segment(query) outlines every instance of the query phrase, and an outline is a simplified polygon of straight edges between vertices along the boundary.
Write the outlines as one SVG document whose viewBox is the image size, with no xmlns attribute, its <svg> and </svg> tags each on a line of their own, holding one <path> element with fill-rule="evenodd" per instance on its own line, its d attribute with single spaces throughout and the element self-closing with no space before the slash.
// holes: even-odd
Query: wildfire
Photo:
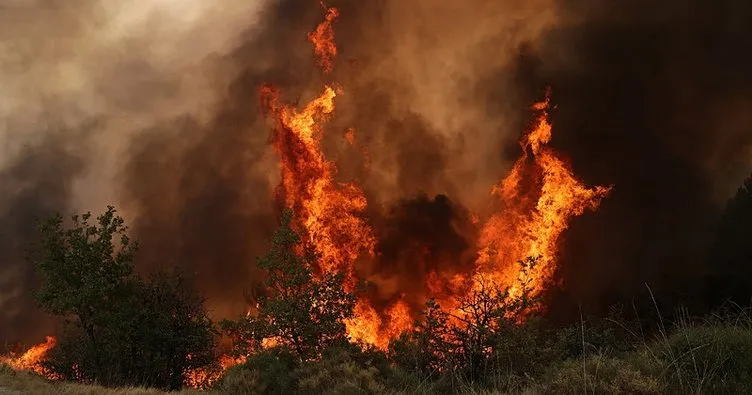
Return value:
<svg viewBox="0 0 752 395">
<path fill-rule="evenodd" d="M 224 354 L 220 356 L 218 363 L 218 369 L 211 370 L 203 369 L 199 369 L 191 371 L 186 374 L 186 378 L 185 385 L 192 388 L 202 388 L 211 386 L 214 383 L 223 375 L 226 370 L 232 367 L 246 362 L 246 358 L 242 356 L 238 357 L 234 357 Z"/>
<path fill-rule="evenodd" d="M 480 232 L 474 256 L 469 259 L 473 270 L 463 273 L 426 273 L 424 288 L 426 294 L 415 298 L 400 296 L 378 306 L 365 296 L 359 293 L 354 317 L 346 322 L 349 338 L 385 349 L 390 341 L 414 325 L 416 300 L 435 298 L 444 309 L 452 309 L 457 298 L 488 279 L 496 285 L 508 288 L 513 298 L 521 295 L 523 289 L 529 290 L 531 296 L 540 295 L 554 280 L 560 239 L 573 217 L 581 215 L 587 210 L 595 210 L 612 188 L 605 186 L 587 187 L 575 177 L 571 168 L 557 153 L 547 146 L 552 137 L 553 127 L 549 120 L 550 96 L 547 92 L 545 99 L 530 107 L 538 116 L 520 141 L 522 153 L 507 176 L 491 189 L 491 195 L 498 200 L 499 210 L 486 219 L 470 214 L 471 222 Z M 283 102 L 279 90 L 270 84 L 261 86 L 258 93 L 265 113 L 273 120 L 272 145 L 280 160 L 281 181 L 276 190 L 277 203 L 293 209 L 295 227 L 320 256 L 318 272 L 340 271 L 345 273 L 347 291 L 355 292 L 358 279 L 354 264 L 360 260 L 376 260 L 377 238 L 366 218 L 367 201 L 362 189 L 354 182 L 336 182 L 337 166 L 324 155 L 321 144 L 327 122 L 335 111 L 337 98 L 344 91 L 332 83 L 325 85 L 317 96 L 300 108 Z M 326 18 L 308 36 L 323 73 L 332 73 L 337 52 L 333 24 L 339 16 L 337 8 L 326 8 Z M 44 375 L 40 362 L 56 343 L 52 336 L 46 342 L 33 347 L 20 356 L 0 358 L 14 369 L 33 370 Z M 194 387 L 215 381 L 227 369 L 245 360 L 222 356 L 219 371 L 189 371 L 187 384 Z M 344 137 L 351 146 L 355 144 L 355 129 L 344 130 Z M 534 267 L 523 268 L 517 263 L 535 257 Z M 272 347 L 276 342 L 270 338 L 263 346 Z M 425 266 L 415 264 L 417 271 Z"/>
<path fill-rule="evenodd" d="M 474 274 L 447 274 L 428 273 L 427 297 L 435 298 L 445 308 L 452 309 L 456 297 L 469 290 L 482 279 L 489 279 L 499 287 L 509 287 L 511 297 L 519 296 L 523 287 L 528 287 L 530 296 L 539 295 L 552 280 L 556 265 L 558 241 L 572 217 L 580 215 L 587 209 L 596 209 L 611 188 L 600 186 L 588 188 L 576 179 L 568 165 L 547 147 L 552 135 L 552 126 L 548 119 L 550 101 L 548 93 L 545 100 L 533 105 L 532 109 L 539 113 L 535 122 L 520 142 L 523 152 L 510 173 L 491 191 L 500 201 L 500 210 L 485 221 L 473 216 L 474 221 L 481 229 Z M 364 218 L 367 202 L 361 189 L 354 183 L 338 183 L 333 180 L 337 170 L 335 164 L 324 156 L 320 144 L 324 131 L 323 126 L 335 110 L 335 99 L 341 91 L 327 84 L 318 96 L 300 110 L 280 102 L 280 94 L 274 87 L 266 85 L 259 90 L 264 109 L 277 121 L 272 140 L 280 159 L 282 181 L 277 190 L 277 200 L 294 211 L 296 222 L 309 243 L 321 256 L 320 271 L 341 270 L 348 274 L 348 288 L 353 291 L 356 280 L 354 265 L 358 259 L 375 259 L 374 252 L 377 241 L 371 228 Z M 353 339 L 385 348 L 389 341 L 412 326 L 414 318 L 408 303 L 401 298 L 378 310 L 362 294 L 356 305 L 354 318 L 346 322 L 349 336 Z M 313 46 L 320 66 L 325 73 L 332 72 L 337 49 L 334 39 L 333 23 L 340 14 L 336 8 L 327 8 L 325 19 L 308 37 Z M 524 269 L 516 263 L 532 257 L 536 258 L 534 267 Z M 344 134 L 351 146 L 354 141 L 354 129 L 348 129 Z"/>
<path fill-rule="evenodd" d="M 45 359 L 48 352 L 57 345 L 56 337 L 47 336 L 45 342 L 34 346 L 29 349 L 21 355 L 17 357 L 11 355 L 3 357 L 0 356 L 0 363 L 5 363 L 13 369 L 16 370 L 24 370 L 33 371 L 41 375 L 47 375 L 46 370 L 42 367 L 41 362 Z"/>
</svg>

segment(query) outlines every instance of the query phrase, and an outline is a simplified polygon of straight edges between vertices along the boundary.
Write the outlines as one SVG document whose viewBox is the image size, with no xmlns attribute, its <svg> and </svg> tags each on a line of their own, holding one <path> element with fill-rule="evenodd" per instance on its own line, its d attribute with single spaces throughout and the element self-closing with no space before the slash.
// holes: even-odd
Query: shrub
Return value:
<svg viewBox="0 0 752 395">
<path fill-rule="evenodd" d="M 216 385 L 216 389 L 225 394 L 290 394 L 297 391 L 297 382 L 296 371 L 300 365 L 297 356 L 284 347 L 277 347 L 257 352 L 249 356 L 245 363 L 229 369 Z"/>
<path fill-rule="evenodd" d="M 651 347 L 666 382 L 672 392 L 725 394 L 738 393 L 752 393 L 752 330 L 732 325 L 718 324 L 712 326 L 706 325 L 681 327 L 664 341 L 657 342 Z"/>
<path fill-rule="evenodd" d="M 626 360 L 614 358 L 603 355 L 593 355 L 577 360 L 569 360 L 561 363 L 550 373 L 545 381 L 537 386 L 533 392 L 552 395 L 589 393 L 602 394 L 663 394 L 663 389 L 658 379 L 640 370 Z"/>
</svg>

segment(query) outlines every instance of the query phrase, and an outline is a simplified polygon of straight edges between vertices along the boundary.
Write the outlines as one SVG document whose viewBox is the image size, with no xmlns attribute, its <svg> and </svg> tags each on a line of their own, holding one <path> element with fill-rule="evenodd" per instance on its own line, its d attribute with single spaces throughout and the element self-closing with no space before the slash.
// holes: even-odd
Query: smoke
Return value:
<svg viewBox="0 0 752 395">
<path fill-rule="evenodd" d="M 475 262 L 475 241 L 477 237 L 477 229 L 466 209 L 450 201 L 447 196 L 441 195 L 432 198 L 420 193 L 416 197 L 408 199 L 404 198 L 394 203 L 384 217 L 375 219 L 373 223 L 378 232 L 376 236 L 379 242 L 376 260 L 365 268 L 360 268 L 359 273 L 360 277 L 376 285 L 370 296 L 377 308 L 384 308 L 402 297 L 409 303 L 415 312 L 420 311 L 425 304 L 428 295 L 433 294 L 451 295 L 459 290 L 451 284 L 456 274 L 469 279 L 468 274 L 473 271 Z"/>
<path fill-rule="evenodd" d="M 85 0 L 72 2 L 59 0 L 14 0 L 0 3 L 0 164 L 0 272 L 2 276 L 0 283 L 0 339 L 27 342 L 39 340 L 50 327 L 34 306 L 31 294 L 34 283 L 33 269 L 25 259 L 25 250 L 31 245 L 37 220 L 55 212 L 66 214 L 83 210 L 101 212 L 108 203 L 125 210 L 122 173 L 132 139 L 145 132 L 168 133 L 155 127 L 187 114 L 196 122 L 203 122 L 210 114 L 220 92 L 235 76 L 234 70 L 221 68 L 215 59 L 238 46 L 253 31 L 265 2 L 228 1 L 219 6 L 200 1 L 153 0 L 144 2 Z M 129 220 L 134 218 L 134 213 L 123 212 Z"/>
<path fill-rule="evenodd" d="M 312 48 L 305 36 L 323 19 L 324 9 L 314 1 L 284 1 L 268 9 L 257 33 L 220 60 L 221 67 L 238 71 L 208 123 L 184 119 L 160 126 L 173 133 L 146 133 L 132 145 L 127 184 L 129 206 L 138 214 L 136 228 L 142 243 L 141 260 L 145 267 L 180 263 L 198 275 L 199 288 L 210 295 L 209 306 L 217 315 L 238 314 L 243 311 L 242 292 L 260 278 L 254 268 L 255 258 L 263 253 L 276 218 L 273 190 L 280 180 L 276 155 L 269 147 L 270 127 L 259 110 L 258 89 L 263 82 L 280 88 L 284 101 L 302 105 L 319 93 L 329 78 L 344 88 L 323 142 L 327 156 L 337 163 L 339 181 L 355 180 L 366 190 L 370 221 L 384 239 L 380 247 L 383 257 L 361 269 L 364 277 L 373 277 L 380 300 L 391 300 L 396 294 L 392 280 L 405 274 L 406 259 L 417 257 L 410 251 L 418 241 L 430 244 L 441 261 L 419 276 L 424 286 L 428 271 L 443 274 L 470 270 L 473 240 L 464 206 L 482 201 L 509 161 L 493 150 L 505 137 L 498 126 L 510 122 L 504 113 L 491 116 L 478 110 L 481 100 L 468 97 L 484 72 L 514 60 L 514 42 L 534 37 L 552 17 L 550 12 L 539 12 L 547 2 L 537 2 L 537 7 L 480 2 L 490 25 L 478 26 L 475 22 L 478 11 L 444 2 L 334 1 L 327 4 L 339 8 L 342 16 L 334 25 L 339 54 L 332 77 L 323 76 L 315 64 Z M 491 66 L 472 61 L 493 34 L 505 45 Z M 447 193 L 455 203 L 426 197 Z M 355 137 L 352 146 L 346 141 L 345 132 L 353 128 Z M 477 161 L 486 161 L 488 172 L 477 172 Z M 396 231 L 397 224 L 413 226 L 412 230 Z M 457 268 L 448 269 L 453 258 L 461 261 Z M 462 173 L 471 185 L 456 182 Z M 401 278 L 398 288 L 408 284 Z"/>
<path fill-rule="evenodd" d="M 327 157 L 337 162 L 339 181 L 357 180 L 368 198 L 370 219 L 380 240 L 380 259 L 359 269 L 379 285 L 372 298 L 388 301 L 404 289 L 427 281 L 429 271 L 443 275 L 468 270 L 476 235 L 468 212 L 482 217 L 490 213 L 489 188 L 503 178 L 520 152 L 516 142 L 529 119 L 525 110 L 549 85 L 553 90 L 553 147 L 571 159 L 575 174 L 589 185 L 616 185 L 597 213 L 577 218 L 565 236 L 561 272 L 563 291 L 553 296 L 555 311 L 580 302 L 593 309 L 638 293 L 645 281 L 665 292 L 701 292 L 703 255 L 723 203 L 752 167 L 750 92 L 752 59 L 743 49 L 752 45 L 751 6 L 742 0 L 676 1 L 537 0 L 533 1 L 342 0 L 327 2 L 342 12 L 334 27 L 339 53 L 332 76 L 323 76 L 317 69 L 307 35 L 324 16 L 319 3 L 307 0 L 206 2 L 197 0 L 105 1 L 3 1 L 0 17 L 0 138 L 3 142 L 0 164 L 1 194 L 0 243 L 4 253 L 0 273 L 12 273 L 18 280 L 0 282 L 0 311 L 14 311 L 3 336 L 20 338 L 38 317 L 28 297 L 34 275 L 20 254 L 32 234 L 33 219 L 52 211 L 102 210 L 107 203 L 120 207 L 142 247 L 138 264 L 143 271 L 180 264 L 192 271 L 215 316 L 231 316 L 243 310 L 243 291 L 259 279 L 254 267 L 276 222 L 273 200 L 279 177 L 276 154 L 268 147 L 269 125 L 260 113 L 256 89 L 264 82 L 278 86 L 286 102 L 305 103 L 332 79 L 343 88 L 323 143 Z M 438 259 L 416 281 L 407 263 L 417 252 L 420 243 Z M 343 137 L 350 127 L 355 131 L 352 145 Z"/>
</svg>

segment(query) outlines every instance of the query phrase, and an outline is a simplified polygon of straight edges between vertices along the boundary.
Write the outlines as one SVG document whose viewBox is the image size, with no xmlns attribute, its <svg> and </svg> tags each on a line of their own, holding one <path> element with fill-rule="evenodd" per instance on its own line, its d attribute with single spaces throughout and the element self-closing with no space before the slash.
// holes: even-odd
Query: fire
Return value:
<svg viewBox="0 0 752 395">
<path fill-rule="evenodd" d="M 595 210 L 611 188 L 602 186 L 588 188 L 575 178 L 571 169 L 554 151 L 547 147 L 552 137 L 552 126 L 548 119 L 550 96 L 547 92 L 545 100 L 531 106 L 539 116 L 520 142 L 523 152 L 511 171 L 491 192 L 500 202 L 500 210 L 485 221 L 472 214 L 472 220 L 481 230 L 477 247 L 478 255 L 473 273 L 428 273 L 425 298 L 435 298 L 445 309 L 452 309 L 459 297 L 487 278 L 501 288 L 509 287 L 510 297 L 519 297 L 524 286 L 532 297 L 538 295 L 553 281 L 560 237 L 573 217 L 583 214 L 587 210 Z M 368 203 L 357 183 L 335 183 L 336 165 L 325 157 L 320 144 L 326 122 L 335 111 L 335 99 L 343 90 L 327 84 L 318 96 L 299 109 L 281 102 L 279 93 L 274 87 L 267 85 L 260 88 L 261 101 L 265 110 L 276 121 L 272 141 L 281 163 L 281 182 L 277 190 L 277 201 L 293 209 L 296 223 L 308 242 L 322 256 L 319 269 L 323 272 L 337 270 L 348 274 L 347 288 L 352 292 L 357 281 L 354 265 L 360 259 L 377 259 L 374 252 L 378 242 L 364 216 Z M 360 295 L 355 308 L 355 317 L 346 322 L 348 334 L 352 339 L 385 348 L 390 340 L 412 327 L 415 313 L 403 296 L 377 309 L 366 296 Z M 330 73 L 337 53 L 333 24 L 339 16 L 338 9 L 326 8 L 326 18 L 308 36 L 323 72 Z M 535 266 L 523 270 L 517 263 L 531 257 L 536 258 Z M 350 145 L 354 143 L 354 128 L 343 132 Z"/>
<path fill-rule="evenodd" d="M 612 187 L 598 186 L 589 189 L 575 178 L 569 166 L 552 150 L 546 146 L 552 135 L 552 126 L 548 119 L 548 111 L 550 107 L 550 94 L 544 100 L 531 106 L 539 114 L 532 128 L 520 141 L 524 154 L 515 164 L 510 174 L 497 186 L 493 188 L 493 194 L 501 200 L 503 209 L 488 220 L 482 229 L 478 272 L 497 283 L 509 286 L 511 297 L 518 296 L 522 287 L 528 287 L 532 297 L 540 294 L 552 279 L 556 266 L 557 250 L 559 238 L 568 225 L 571 218 L 583 214 L 585 210 L 595 210 Z M 537 259 L 535 265 L 526 272 L 516 263 L 531 257 Z"/>
<path fill-rule="evenodd" d="M 286 206 L 292 208 L 309 241 L 321 255 L 321 271 L 341 270 L 350 273 L 354 262 L 363 254 L 372 254 L 375 241 L 363 217 L 367 202 L 360 188 L 352 183 L 335 183 L 336 166 L 324 156 L 320 144 L 323 132 L 322 125 L 334 111 L 337 92 L 332 86 L 325 86 L 320 95 L 305 106 L 301 111 L 280 102 L 279 93 L 274 87 L 266 85 L 261 88 L 260 95 L 265 110 L 276 118 L 277 125 L 273 138 L 273 144 L 281 160 L 282 182 L 277 191 L 278 197 Z M 329 8 L 325 20 L 310 36 L 325 72 L 330 70 L 332 57 L 336 54 L 333 38 L 332 23 L 339 13 L 335 8 Z"/>
<path fill-rule="evenodd" d="M 46 370 L 42 367 L 41 362 L 45 360 L 47 353 L 56 346 L 57 342 L 55 337 L 47 336 L 45 342 L 34 346 L 29 349 L 21 355 L 17 357 L 10 356 L 0 357 L 0 363 L 4 363 L 11 367 L 13 370 L 24 370 L 33 371 L 41 375 L 47 375 Z"/>
<path fill-rule="evenodd" d="M 346 321 L 347 332 L 351 339 L 385 349 L 390 341 L 413 326 L 417 311 L 416 303 L 433 297 L 444 309 L 453 310 L 458 298 L 488 279 L 500 287 L 509 289 L 511 297 L 520 297 L 524 288 L 533 296 L 541 295 L 554 281 L 560 240 L 571 219 L 599 206 L 612 188 L 605 186 L 587 187 L 575 177 L 571 168 L 557 153 L 547 146 L 552 137 L 553 127 L 549 120 L 550 96 L 547 92 L 545 99 L 530 108 L 537 113 L 536 119 L 520 141 L 522 153 L 507 176 L 491 189 L 491 196 L 498 200 L 499 210 L 487 220 L 471 213 L 471 222 L 481 230 L 476 247 L 477 257 L 467 261 L 474 264 L 472 272 L 426 273 L 423 295 L 400 295 L 385 304 L 376 305 L 365 294 L 359 294 L 353 318 Z M 280 160 L 281 181 L 276 190 L 277 203 L 293 209 L 294 224 L 305 240 L 320 256 L 318 272 L 340 271 L 346 274 L 346 289 L 354 293 L 359 279 L 354 266 L 361 260 L 377 260 L 376 249 L 378 241 L 366 217 L 367 201 L 363 191 L 355 182 L 336 182 L 337 166 L 324 155 L 321 143 L 327 122 L 336 111 L 336 100 L 344 91 L 332 83 L 324 86 L 317 96 L 300 108 L 283 102 L 279 90 L 270 84 L 260 87 L 259 96 L 264 110 L 274 124 L 271 142 Z M 323 72 L 332 73 L 337 52 L 333 24 L 339 16 L 337 8 L 326 8 L 326 18 L 308 36 Z M 33 347 L 20 356 L 0 359 L 15 369 L 33 370 L 44 375 L 40 362 L 56 343 L 52 336 L 46 342 Z M 186 384 L 194 387 L 216 381 L 226 369 L 246 361 L 224 355 L 219 361 L 220 369 L 189 371 Z M 344 130 L 344 137 L 351 146 L 355 144 L 355 128 Z M 516 263 L 535 257 L 535 266 L 524 269 Z M 269 338 L 262 346 L 271 348 L 277 342 Z M 423 262 L 416 262 L 416 270 L 426 267 Z M 367 162 L 367 147 L 362 147 Z"/>
<path fill-rule="evenodd" d="M 308 35 L 309 41 L 314 45 L 314 49 L 320 66 L 327 74 L 333 70 L 333 63 L 337 53 L 337 48 L 334 39 L 334 31 L 332 25 L 335 20 L 339 17 L 339 11 L 335 8 L 327 8 L 322 2 L 321 4 L 326 10 L 326 17 L 324 22 L 318 25 L 316 29 Z"/>
<path fill-rule="evenodd" d="M 192 388 L 204 388 L 210 386 L 220 379 L 227 370 L 235 366 L 246 362 L 246 357 L 242 356 L 236 357 L 224 354 L 219 357 L 218 364 L 218 369 L 213 370 L 203 369 L 199 369 L 187 372 L 186 376 L 185 385 Z"/>
</svg>

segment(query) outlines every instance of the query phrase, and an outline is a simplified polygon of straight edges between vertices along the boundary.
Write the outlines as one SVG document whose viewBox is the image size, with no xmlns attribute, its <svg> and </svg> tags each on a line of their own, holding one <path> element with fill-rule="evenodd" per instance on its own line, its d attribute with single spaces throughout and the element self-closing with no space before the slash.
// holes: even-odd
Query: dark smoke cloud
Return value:
<svg viewBox="0 0 752 395">
<path fill-rule="evenodd" d="M 375 306 L 383 308 L 403 297 L 416 311 L 420 310 L 431 293 L 429 283 L 433 275 L 446 294 L 452 293 L 449 281 L 457 274 L 466 276 L 473 271 L 475 258 L 475 241 L 477 234 L 477 228 L 471 219 L 470 214 L 465 208 L 451 201 L 447 196 L 441 195 L 432 198 L 422 194 L 412 198 L 406 198 L 394 203 L 383 217 L 372 219 L 379 241 L 376 260 L 364 270 L 360 270 L 359 274 L 365 279 L 374 283 L 376 287 L 371 294 Z"/>
</svg>

